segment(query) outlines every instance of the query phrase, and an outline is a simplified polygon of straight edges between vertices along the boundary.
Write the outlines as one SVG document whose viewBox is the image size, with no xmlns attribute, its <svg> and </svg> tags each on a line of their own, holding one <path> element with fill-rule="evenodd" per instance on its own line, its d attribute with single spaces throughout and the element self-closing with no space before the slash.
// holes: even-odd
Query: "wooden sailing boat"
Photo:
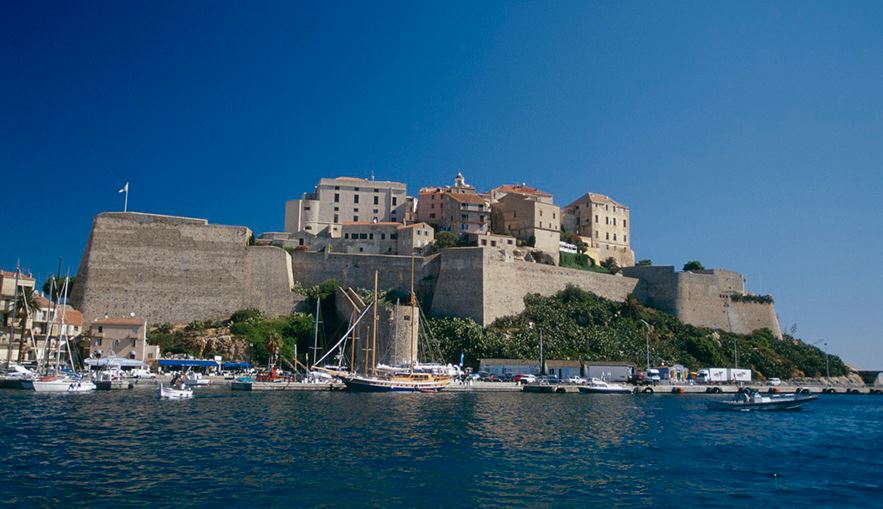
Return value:
<svg viewBox="0 0 883 509">
<path fill-rule="evenodd" d="M 378 373 L 375 354 L 376 348 L 377 315 L 378 297 L 378 272 L 375 270 L 373 312 L 372 345 L 368 347 L 366 337 L 366 361 L 365 372 L 362 376 L 355 373 L 343 379 L 348 390 L 367 392 L 436 392 L 451 384 L 452 376 L 418 370 L 416 340 L 414 333 L 414 325 L 411 326 L 409 349 L 409 361 L 407 367 L 397 368 L 388 368 Z M 416 310 L 416 297 L 414 291 L 414 259 L 412 255 L 411 264 L 411 284 L 410 303 L 412 320 L 419 320 Z M 368 364 L 368 351 L 372 359 L 370 370 Z"/>
</svg>

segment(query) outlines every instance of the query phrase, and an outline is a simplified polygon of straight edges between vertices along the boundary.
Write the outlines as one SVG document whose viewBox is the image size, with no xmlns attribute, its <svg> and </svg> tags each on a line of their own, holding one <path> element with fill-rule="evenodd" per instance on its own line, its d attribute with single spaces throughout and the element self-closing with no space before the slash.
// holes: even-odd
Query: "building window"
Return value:
<svg viewBox="0 0 883 509">
<path fill-rule="evenodd" d="M 359 187 L 355 187 L 354 190 L 355 191 L 357 192 L 361 190 L 360 189 Z"/>
<path fill-rule="evenodd" d="M 369 239 L 372 240 L 374 239 L 374 234 L 372 233 L 369 234 Z"/>
<path fill-rule="evenodd" d="M 349 233 L 345 233 L 344 236 L 345 239 L 349 239 Z"/>
<path fill-rule="evenodd" d="M 363 252 L 363 248 L 361 247 L 359 247 L 359 252 Z"/>
<path fill-rule="evenodd" d="M 359 208 L 355 208 L 354 207 L 353 212 L 359 212 Z"/>
<path fill-rule="evenodd" d="M 373 209 L 373 213 L 376 214 L 380 213 L 379 212 L 379 210 L 377 209 Z"/>
<path fill-rule="evenodd" d="M 96 338 L 95 341 L 95 345 L 97 346 L 101 346 L 102 343 L 102 339 L 100 338 Z M 99 327 L 99 332 L 101 332 L 101 327 Z"/>
<path fill-rule="evenodd" d="M 373 190 L 374 193 L 378 193 L 379 191 L 380 190 L 376 188 L 374 189 Z"/>
<path fill-rule="evenodd" d="M 435 219 L 436 217 L 437 216 L 433 213 L 432 213 L 429 215 L 430 219 Z"/>
<path fill-rule="evenodd" d="M 397 240 L 397 235 L 396 233 L 392 233 L 391 235 L 390 233 L 390 239 L 393 240 Z"/>
<path fill-rule="evenodd" d="M 431 209 L 434 209 L 435 207 L 435 205 L 433 204 L 431 204 Z"/>
<path fill-rule="evenodd" d="M 103 333 L 103 327 L 101 326 L 98 327 L 98 332 L 101 333 Z"/>
<path fill-rule="evenodd" d="M 359 216 L 353 216 L 353 222 L 358 222 L 359 220 Z"/>
<path fill-rule="evenodd" d="M 481 245 L 485 246 L 487 245 L 487 241 L 486 239 L 482 239 L 481 241 Z"/>
<path fill-rule="evenodd" d="M 305 205 L 304 210 L 311 210 L 311 207 L 310 206 L 306 206 Z"/>
<path fill-rule="evenodd" d="M 334 190 L 339 190 L 340 188 L 340 186 L 334 186 Z"/>
<path fill-rule="evenodd" d="M 334 202 L 337 203 L 340 201 L 340 195 L 339 193 L 335 193 L 334 196 Z"/>
<path fill-rule="evenodd" d="M 333 218 L 333 222 L 336 223 L 340 222 L 339 221 L 339 216 L 338 214 L 334 214 Z"/>
<path fill-rule="evenodd" d="M 305 226 L 305 230 L 312 230 L 312 227 L 310 225 L 306 225 L 308 226 Z"/>
<path fill-rule="evenodd" d="M 595 238 L 599 238 L 599 233 L 596 229 L 595 234 Z"/>
<path fill-rule="evenodd" d="M 132 339 L 132 345 L 130 346 L 135 347 L 136 345 L 136 341 L 137 341 L 136 339 Z"/>
<path fill-rule="evenodd" d="M 373 199 L 373 203 L 374 205 L 378 205 L 379 203 L 379 196 L 374 196 Z M 375 191 L 376 193 L 376 190 Z"/>
<path fill-rule="evenodd" d="M 380 236 L 381 240 L 385 240 L 386 239 L 386 235 L 385 233 L 381 233 Z"/>
<path fill-rule="evenodd" d="M 359 203 L 359 195 L 354 195 L 354 203 Z"/>
<path fill-rule="evenodd" d="M 609 240 L 610 239 L 610 235 L 608 231 L 606 234 L 606 240 Z"/>
<path fill-rule="evenodd" d="M 497 243 L 495 240 L 492 240 L 491 242 L 491 246 L 494 247 L 496 247 Z"/>
<path fill-rule="evenodd" d="M 395 206 L 397 205 L 397 197 L 393 196 L 392 199 L 392 205 Z M 433 198 L 434 200 L 434 195 Z"/>
<path fill-rule="evenodd" d="M 624 219 L 623 222 L 623 227 L 626 228 L 627 228 L 627 220 Z"/>
<path fill-rule="evenodd" d="M 610 224 L 610 220 L 609 216 L 605 216 L 605 224 Z"/>
<path fill-rule="evenodd" d="M 614 233 L 613 238 L 614 241 L 618 240 L 617 239 L 617 235 L 618 234 Z"/>
<path fill-rule="evenodd" d="M 304 244 L 304 239 L 302 238 L 300 239 L 299 240 L 299 246 L 303 246 Z"/>
<path fill-rule="evenodd" d="M 627 237 L 627 235 L 624 235 L 623 238 L 623 242 L 626 243 L 628 242 Z"/>
<path fill-rule="evenodd" d="M 599 216 L 597 215 L 595 215 L 595 222 L 596 224 L 599 223 Z"/>
<path fill-rule="evenodd" d="M 335 206 L 333 210 L 335 211 L 333 212 L 339 212 L 339 207 L 337 207 Z"/>
</svg>

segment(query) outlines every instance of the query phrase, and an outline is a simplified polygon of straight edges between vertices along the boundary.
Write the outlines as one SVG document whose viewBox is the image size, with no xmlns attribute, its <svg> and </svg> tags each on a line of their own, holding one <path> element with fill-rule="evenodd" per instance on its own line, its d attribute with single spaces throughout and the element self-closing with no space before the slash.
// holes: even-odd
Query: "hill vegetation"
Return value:
<svg viewBox="0 0 883 509">
<path fill-rule="evenodd" d="M 480 358 L 539 358 L 539 329 L 544 333 L 544 358 L 595 361 L 630 361 L 643 368 L 646 363 L 646 346 L 649 339 L 651 365 L 682 363 L 693 370 L 708 367 L 726 367 L 734 365 L 734 346 L 738 347 L 739 367 L 749 367 L 765 378 L 819 377 L 825 375 L 825 354 L 819 349 L 788 335 L 780 341 L 766 328 L 747 335 L 696 327 L 681 322 L 674 316 L 642 305 L 633 297 L 622 303 L 607 300 L 573 286 L 547 298 L 533 293 L 525 297 L 526 309 L 518 315 L 499 319 L 486 328 L 469 319 L 457 318 L 435 318 L 430 320 L 430 328 L 447 362 L 458 361 L 463 352 L 467 364 L 477 368 Z M 848 375 L 848 369 L 838 357 L 832 355 L 829 360 L 831 376 Z"/>
</svg>

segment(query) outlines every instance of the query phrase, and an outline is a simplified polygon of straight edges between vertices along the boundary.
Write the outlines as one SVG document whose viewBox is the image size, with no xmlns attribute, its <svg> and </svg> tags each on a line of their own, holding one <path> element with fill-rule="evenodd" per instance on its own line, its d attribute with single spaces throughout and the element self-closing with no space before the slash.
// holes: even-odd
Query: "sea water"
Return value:
<svg viewBox="0 0 883 509">
<path fill-rule="evenodd" d="M 194 400 L 159 401 L 153 391 L 120 391 L 79 394 L 39 394 L 0 389 L 0 505 L 20 507 L 473 507 L 862 507 L 883 506 L 883 396 L 824 395 L 801 411 L 760 413 L 713 412 L 705 409 L 703 396 L 486 393 L 389 394 L 330 392 L 237 392 L 218 388 L 198 390 Z"/>
</svg>

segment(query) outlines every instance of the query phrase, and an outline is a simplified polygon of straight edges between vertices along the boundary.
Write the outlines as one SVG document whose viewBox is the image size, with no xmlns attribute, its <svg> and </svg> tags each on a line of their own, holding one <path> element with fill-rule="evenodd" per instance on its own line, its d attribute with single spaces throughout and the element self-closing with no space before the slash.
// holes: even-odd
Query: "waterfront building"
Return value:
<svg viewBox="0 0 883 509">
<path fill-rule="evenodd" d="M 608 382 L 628 382 L 635 376 L 635 364 L 628 362 L 604 361 L 588 362 L 582 362 L 583 370 L 583 376 L 588 379 L 593 378 L 603 379 Z"/>
<path fill-rule="evenodd" d="M 575 200 L 561 211 L 561 224 L 566 232 L 577 234 L 588 246 L 587 254 L 597 263 L 613 257 L 621 268 L 634 266 L 635 256 L 630 246 L 630 208 L 615 201 L 607 196 L 590 192 Z"/>
<path fill-rule="evenodd" d="M 541 368 L 539 360 L 531 359 L 500 359 L 490 358 L 480 360 L 480 364 L 479 371 L 497 375 L 508 375 L 529 374 L 540 375 Z"/>
<path fill-rule="evenodd" d="M 560 210 L 558 206 L 551 203 L 551 195 L 529 188 L 533 192 L 523 193 L 514 190 L 512 186 L 508 186 L 510 191 L 503 193 L 496 191 L 500 197 L 492 206 L 493 216 L 492 224 L 494 233 L 512 235 L 524 244 L 549 254 L 557 264 L 559 259 L 560 237 Z M 507 186 L 502 186 L 499 190 Z"/>
<path fill-rule="evenodd" d="M 545 374 L 557 376 L 559 381 L 566 381 L 568 378 L 581 376 L 582 367 L 580 361 L 572 360 L 545 360 Z"/>
<path fill-rule="evenodd" d="M 293 234 L 304 233 L 335 238 L 341 237 L 341 225 L 346 222 L 411 222 L 413 213 L 413 198 L 408 197 L 405 183 L 346 177 L 322 178 L 313 193 L 304 193 L 300 199 L 286 201 L 284 231 Z"/>
<path fill-rule="evenodd" d="M 93 358 L 118 358 L 135 360 L 151 364 L 160 358 L 160 349 L 158 345 L 149 345 L 146 338 L 147 322 L 144 318 L 128 317 L 106 317 L 91 322 L 91 334 L 88 355 Z"/>
</svg>

